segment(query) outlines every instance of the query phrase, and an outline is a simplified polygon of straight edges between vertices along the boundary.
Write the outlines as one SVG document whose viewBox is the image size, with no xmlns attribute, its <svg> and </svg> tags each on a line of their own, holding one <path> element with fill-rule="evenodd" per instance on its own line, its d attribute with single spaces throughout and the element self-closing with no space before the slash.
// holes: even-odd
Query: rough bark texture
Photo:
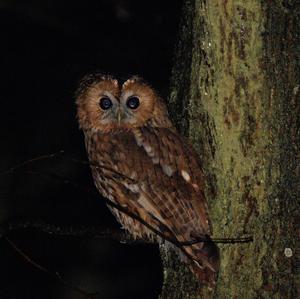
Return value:
<svg viewBox="0 0 300 299">
<path fill-rule="evenodd" d="M 169 105 L 172 116 L 182 133 L 189 137 L 201 156 L 207 180 L 206 190 L 215 237 L 236 237 L 252 234 L 254 241 L 250 244 L 219 245 L 221 253 L 221 266 L 216 289 L 212 293 L 203 287 L 200 292 L 187 269 L 173 255 L 162 250 L 165 280 L 161 298 L 183 299 L 191 298 L 299 298 L 299 210 L 300 168 L 299 164 L 300 128 L 300 1 L 293 1 L 185 0 L 183 16 L 173 75 Z"/>
</svg>

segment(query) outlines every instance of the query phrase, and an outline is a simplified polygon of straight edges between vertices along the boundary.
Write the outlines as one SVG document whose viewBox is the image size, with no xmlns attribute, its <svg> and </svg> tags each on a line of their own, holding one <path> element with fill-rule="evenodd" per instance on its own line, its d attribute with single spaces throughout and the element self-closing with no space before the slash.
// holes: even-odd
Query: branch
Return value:
<svg viewBox="0 0 300 299">
<path fill-rule="evenodd" d="M 6 236 L 11 232 L 22 230 L 34 230 L 52 235 L 67 236 L 83 238 L 86 237 L 91 237 L 95 239 L 107 239 L 116 241 L 120 243 L 128 244 L 132 245 L 141 244 L 152 244 L 155 242 L 148 240 L 140 239 L 136 239 L 130 234 L 125 231 L 119 229 L 107 228 L 96 226 L 81 226 L 77 227 L 71 226 L 62 226 L 54 224 L 50 224 L 43 221 L 23 221 L 19 220 L 21 221 L 9 222 L 4 224 L 0 226 L 0 238 L 4 238 Z"/>
</svg>

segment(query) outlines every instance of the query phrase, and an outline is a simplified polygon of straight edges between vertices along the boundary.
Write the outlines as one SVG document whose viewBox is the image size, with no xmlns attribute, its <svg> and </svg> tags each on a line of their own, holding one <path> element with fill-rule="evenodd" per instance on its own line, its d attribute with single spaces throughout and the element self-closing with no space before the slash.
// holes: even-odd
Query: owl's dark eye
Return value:
<svg viewBox="0 0 300 299">
<path fill-rule="evenodd" d="M 107 97 L 102 97 L 100 100 L 99 104 L 101 109 L 103 110 L 107 110 L 111 108 L 113 104 L 111 100 Z"/>
<path fill-rule="evenodd" d="M 140 103 L 139 98 L 137 97 L 133 97 L 135 96 L 131 97 L 127 100 L 126 104 L 128 108 L 133 109 L 137 109 L 139 107 Z"/>
</svg>

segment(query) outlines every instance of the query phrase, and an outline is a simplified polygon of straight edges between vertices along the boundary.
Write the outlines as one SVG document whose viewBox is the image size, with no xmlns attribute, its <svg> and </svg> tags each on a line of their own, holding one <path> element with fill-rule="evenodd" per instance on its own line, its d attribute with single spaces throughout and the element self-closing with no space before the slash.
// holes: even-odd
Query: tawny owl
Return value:
<svg viewBox="0 0 300 299">
<path fill-rule="evenodd" d="M 103 196 L 115 202 L 133 212 L 165 235 L 179 242 L 193 241 L 195 237 L 209 236 L 211 233 L 206 200 L 203 191 L 203 184 L 204 180 L 199 160 L 193 148 L 179 135 L 169 119 L 165 103 L 152 88 L 139 77 L 132 77 L 122 84 L 111 76 L 99 74 L 94 74 L 83 79 L 78 89 L 77 98 L 78 117 L 80 126 L 84 130 L 86 147 L 91 166 L 92 173 L 96 187 Z M 204 242 L 182 247 L 183 256 L 189 256 L 188 262 L 192 271 L 197 275 L 200 281 L 213 285 L 215 280 L 219 262 L 218 248 L 211 242 Z M 125 229 L 138 238 L 154 238 L 154 233 L 138 221 L 115 209 L 111 209 L 113 213 Z"/>
</svg>

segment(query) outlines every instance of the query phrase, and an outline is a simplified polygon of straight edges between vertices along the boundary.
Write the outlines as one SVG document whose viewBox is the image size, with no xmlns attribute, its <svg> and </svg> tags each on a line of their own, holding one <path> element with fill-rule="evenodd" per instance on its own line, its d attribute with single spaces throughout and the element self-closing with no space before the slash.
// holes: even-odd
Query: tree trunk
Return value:
<svg viewBox="0 0 300 299">
<path fill-rule="evenodd" d="M 181 132 L 189 137 L 201 157 L 207 181 L 206 194 L 209 204 L 214 237 L 237 237 L 251 234 L 255 241 L 245 244 L 219 244 L 221 255 L 221 264 L 217 286 L 212 292 L 202 287 L 200 292 L 189 271 L 173 254 L 161 249 L 165 279 L 161 298 L 179 299 L 214 298 L 299 298 L 299 231 L 299 212 L 300 166 L 299 162 L 300 130 L 300 1 L 291 1 L 185 0 L 169 101 L 171 114 Z"/>
</svg>

